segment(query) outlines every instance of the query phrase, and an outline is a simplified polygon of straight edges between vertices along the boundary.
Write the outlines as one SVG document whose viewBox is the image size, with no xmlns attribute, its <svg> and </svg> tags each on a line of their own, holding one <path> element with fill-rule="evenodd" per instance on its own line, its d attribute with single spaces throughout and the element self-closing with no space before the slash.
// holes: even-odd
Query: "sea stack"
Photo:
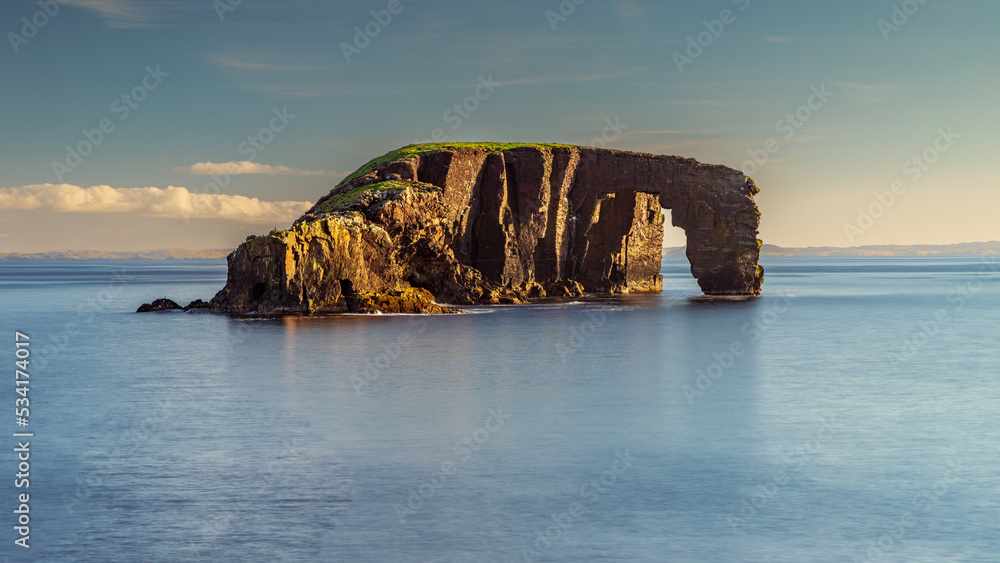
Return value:
<svg viewBox="0 0 1000 563">
<path fill-rule="evenodd" d="M 211 308 L 227 313 L 273 315 L 359 311 L 406 312 L 443 312 L 437 303 L 458 305 L 512 303 L 548 296 L 571 297 L 586 293 L 622 293 L 659 291 L 665 208 L 672 210 L 673 224 L 686 230 L 691 271 L 707 296 L 755 296 L 760 294 L 763 272 L 758 263 L 761 245 L 757 238 L 760 215 L 752 197 L 759 191 L 753 181 L 740 171 L 684 158 L 564 145 L 467 143 L 458 144 L 411 145 L 370 161 L 320 200 L 288 229 L 250 237 L 228 257 L 228 284 L 211 300 Z"/>
</svg>

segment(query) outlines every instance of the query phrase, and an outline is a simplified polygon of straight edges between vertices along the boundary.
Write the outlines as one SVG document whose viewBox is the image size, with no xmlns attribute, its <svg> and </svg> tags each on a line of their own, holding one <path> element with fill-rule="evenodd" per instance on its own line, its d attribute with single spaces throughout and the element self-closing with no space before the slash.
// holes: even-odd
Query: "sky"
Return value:
<svg viewBox="0 0 1000 563">
<path fill-rule="evenodd" d="M 993 0 L 844 0 L 821 2 L 794 0 L 509 0 L 502 2 L 443 0 L 5 0 L 0 7 L 0 69 L 0 252 L 39 252 L 76 249 L 130 251 L 170 248 L 232 249 L 248 235 L 285 227 L 347 174 L 377 155 L 435 136 L 452 141 L 553 142 L 684 156 L 741 169 L 757 181 L 763 241 L 784 246 L 959 243 L 1000 239 L 997 149 L 1000 3 Z M 683 231 L 671 228 L 666 245 L 683 245 Z"/>
</svg>

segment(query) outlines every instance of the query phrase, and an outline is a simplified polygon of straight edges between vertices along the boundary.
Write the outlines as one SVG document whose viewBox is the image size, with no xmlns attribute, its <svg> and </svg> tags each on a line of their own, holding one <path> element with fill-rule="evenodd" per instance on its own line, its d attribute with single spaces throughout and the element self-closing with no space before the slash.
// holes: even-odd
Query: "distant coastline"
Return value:
<svg viewBox="0 0 1000 563">
<path fill-rule="evenodd" d="M 42 261 L 99 260 L 133 261 L 140 260 L 217 260 L 224 259 L 233 250 L 229 249 L 201 250 L 168 249 L 137 252 L 110 252 L 86 250 L 79 250 L 37 253 L 0 253 L 0 261 Z"/>
<path fill-rule="evenodd" d="M 879 257 L 904 256 L 978 256 L 986 254 L 1000 254 L 1000 240 L 990 242 L 964 243 L 949 245 L 875 245 L 856 247 L 810 247 L 798 248 L 764 244 L 762 248 L 762 257 Z M 57 261 L 80 260 L 114 260 L 118 261 L 141 260 L 224 260 L 232 250 L 228 249 L 198 250 L 174 249 L 135 252 L 112 252 L 81 250 L 35 253 L 0 253 L 0 261 Z M 685 247 L 664 248 L 664 257 L 685 257 Z"/>
<path fill-rule="evenodd" d="M 989 242 L 965 243 L 949 245 L 875 245 L 856 247 L 808 247 L 802 248 L 782 247 L 770 244 L 763 244 L 761 251 L 762 257 L 881 257 L 904 256 L 980 256 L 986 254 L 1000 253 L 1000 240 Z M 685 247 L 664 248 L 664 257 L 685 257 Z"/>
</svg>

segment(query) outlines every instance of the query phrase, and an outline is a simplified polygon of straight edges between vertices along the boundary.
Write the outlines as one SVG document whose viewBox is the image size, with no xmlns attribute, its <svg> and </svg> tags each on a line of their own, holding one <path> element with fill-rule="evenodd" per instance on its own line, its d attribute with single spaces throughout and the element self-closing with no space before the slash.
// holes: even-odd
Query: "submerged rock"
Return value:
<svg viewBox="0 0 1000 563">
<path fill-rule="evenodd" d="M 184 311 L 188 311 L 198 309 L 210 309 L 212 308 L 211 304 L 200 299 L 196 299 L 198 300 L 193 301 L 184 307 Z"/>
<path fill-rule="evenodd" d="M 137 313 L 177 310 L 185 311 L 198 310 L 204 309 L 209 311 L 213 309 L 211 303 L 198 299 L 190 303 L 186 306 L 182 307 L 177 303 L 167 298 L 163 298 L 152 301 L 152 303 L 143 304 L 137 309 Z"/>
<path fill-rule="evenodd" d="M 543 297 L 577 298 L 584 293 L 621 293 L 659 291 L 665 207 L 673 210 L 673 224 L 686 230 L 692 272 L 707 295 L 759 295 L 762 280 L 757 233 L 760 215 L 752 197 L 759 191 L 753 181 L 739 171 L 683 158 L 560 145 L 505 145 L 477 144 L 412 145 L 371 161 L 322 198 L 287 230 L 250 238 L 229 256 L 227 285 L 209 302 L 213 309 L 227 313 L 268 315 L 348 312 L 354 310 L 396 312 L 444 312 L 439 303 L 458 305 L 516 303 Z"/>
<path fill-rule="evenodd" d="M 183 310 L 185 309 L 175 302 L 166 298 L 155 299 L 152 303 L 143 304 L 137 309 L 136 313 L 155 312 L 173 310 Z"/>
</svg>

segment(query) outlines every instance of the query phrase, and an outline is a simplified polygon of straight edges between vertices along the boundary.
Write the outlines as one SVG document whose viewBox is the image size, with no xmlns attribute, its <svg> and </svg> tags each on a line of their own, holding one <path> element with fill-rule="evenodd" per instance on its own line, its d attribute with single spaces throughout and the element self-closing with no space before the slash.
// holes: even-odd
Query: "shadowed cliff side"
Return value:
<svg viewBox="0 0 1000 563">
<path fill-rule="evenodd" d="M 321 199 L 288 230 L 249 239 L 229 256 L 228 282 L 210 303 L 214 309 L 237 314 L 277 314 L 365 310 L 359 303 L 378 304 L 368 308 L 390 312 L 440 311 L 432 300 L 450 304 L 517 303 L 536 297 L 661 290 L 663 282 L 659 274 L 664 224 L 661 208 L 673 209 L 673 224 L 686 230 L 692 272 L 707 295 L 759 295 L 762 280 L 757 233 L 760 215 L 753 200 L 758 188 L 742 172 L 682 158 L 559 145 L 448 144 L 409 146 L 369 162 Z M 393 305 L 392 293 L 408 304 L 398 311 Z"/>
</svg>

